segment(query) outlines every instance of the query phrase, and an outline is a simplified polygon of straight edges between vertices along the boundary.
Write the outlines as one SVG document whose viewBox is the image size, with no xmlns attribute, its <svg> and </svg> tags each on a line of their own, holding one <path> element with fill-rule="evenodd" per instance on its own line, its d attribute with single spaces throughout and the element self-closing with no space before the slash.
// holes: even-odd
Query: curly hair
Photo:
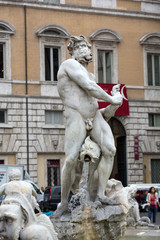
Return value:
<svg viewBox="0 0 160 240">
<path fill-rule="evenodd" d="M 71 36 L 70 41 L 67 47 L 69 51 L 69 53 L 72 57 L 74 47 L 75 45 L 75 43 L 83 41 L 87 44 L 88 48 L 91 49 L 91 45 L 86 38 L 82 35 L 78 36 Z"/>
<path fill-rule="evenodd" d="M 21 176 L 21 173 L 19 169 L 17 168 L 11 168 L 8 175 L 9 175 L 9 181 L 18 180 L 20 180 Z"/>
</svg>

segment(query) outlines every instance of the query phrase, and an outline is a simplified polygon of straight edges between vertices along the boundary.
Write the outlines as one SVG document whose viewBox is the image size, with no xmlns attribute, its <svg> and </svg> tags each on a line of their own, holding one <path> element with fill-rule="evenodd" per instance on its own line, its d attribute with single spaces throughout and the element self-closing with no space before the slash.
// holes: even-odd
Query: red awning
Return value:
<svg viewBox="0 0 160 240">
<path fill-rule="evenodd" d="M 127 95 L 127 90 L 125 85 L 123 84 L 121 84 L 120 87 L 120 93 L 122 94 L 123 98 L 123 103 L 121 107 L 119 107 L 119 108 L 115 113 L 115 115 L 120 115 L 118 116 L 122 115 L 124 116 L 125 115 L 129 115 L 129 107 Z M 113 86 L 117 84 L 106 84 L 98 83 L 99 86 L 107 93 L 111 95 L 111 91 Z M 98 102 L 100 110 L 102 108 L 104 108 L 111 104 L 100 100 Z"/>
</svg>

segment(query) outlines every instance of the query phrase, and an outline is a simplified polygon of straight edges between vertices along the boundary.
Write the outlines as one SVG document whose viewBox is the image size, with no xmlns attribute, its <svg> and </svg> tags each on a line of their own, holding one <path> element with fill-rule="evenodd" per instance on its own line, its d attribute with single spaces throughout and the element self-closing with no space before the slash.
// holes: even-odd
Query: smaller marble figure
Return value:
<svg viewBox="0 0 160 240">
<path fill-rule="evenodd" d="M 0 209 L 0 237 L 10 240 L 45 240 L 43 239 L 50 240 L 58 240 L 57 235 L 51 222 L 49 218 L 40 212 L 37 217 L 33 210 L 37 207 L 36 199 L 37 195 L 31 184 L 20 180 L 20 171 L 17 169 L 12 169 L 9 175 L 10 182 L 3 184 L 0 188 L 0 195 L 5 195 L 5 199 L 2 202 Z"/>
<path fill-rule="evenodd" d="M 33 209 L 38 209 L 36 210 L 40 211 L 38 204 L 36 200 L 37 200 L 37 194 L 32 185 L 28 182 L 20 180 L 21 178 L 21 173 L 19 169 L 17 168 L 11 168 L 9 172 L 9 182 L 4 184 L 1 186 L 0 187 L 0 196 L 4 195 L 7 196 L 7 195 L 12 193 L 13 192 L 18 192 L 23 193 L 31 204 Z"/>
</svg>

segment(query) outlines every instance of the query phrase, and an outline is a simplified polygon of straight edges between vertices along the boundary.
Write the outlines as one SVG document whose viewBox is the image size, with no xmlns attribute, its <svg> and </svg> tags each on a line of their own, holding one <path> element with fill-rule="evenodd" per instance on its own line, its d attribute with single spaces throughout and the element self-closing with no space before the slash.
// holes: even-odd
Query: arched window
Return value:
<svg viewBox="0 0 160 240">
<path fill-rule="evenodd" d="M 160 33 L 150 33 L 145 35 L 140 39 L 140 43 L 143 47 L 144 55 L 144 80 L 145 86 L 151 86 L 155 87 L 159 86 L 160 88 Z"/>
<path fill-rule="evenodd" d="M 65 43 L 66 41 L 70 36 L 69 32 L 65 29 L 57 25 L 47 25 L 40 28 L 36 31 L 36 35 L 39 37 L 40 41 L 40 72 L 40 80 L 43 81 L 52 82 L 56 82 L 57 80 L 57 73 L 60 65 L 62 61 L 66 60 L 65 51 Z"/>
<path fill-rule="evenodd" d="M 1 20 L 0 21 L 0 80 L 11 80 L 11 43 L 10 36 L 15 33 L 15 28 L 10 24 L 5 21 Z"/>
<path fill-rule="evenodd" d="M 93 41 L 94 62 L 94 69 L 96 78 L 99 83 L 117 83 L 118 81 L 118 62 L 117 49 L 117 45 L 121 40 L 122 39 L 120 35 L 114 31 L 110 29 L 100 29 L 90 35 L 90 40 Z"/>
</svg>

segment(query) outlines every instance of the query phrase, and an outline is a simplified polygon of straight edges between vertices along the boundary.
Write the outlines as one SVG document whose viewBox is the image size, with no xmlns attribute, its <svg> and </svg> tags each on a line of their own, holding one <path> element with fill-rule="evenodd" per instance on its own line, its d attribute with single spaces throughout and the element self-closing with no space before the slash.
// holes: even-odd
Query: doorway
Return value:
<svg viewBox="0 0 160 240">
<path fill-rule="evenodd" d="M 108 122 L 112 130 L 112 132 L 114 136 L 116 149 L 117 149 L 114 161 L 114 164 L 113 169 L 111 174 L 111 178 L 114 178 L 122 182 L 123 186 L 127 186 L 127 172 L 126 153 L 126 133 L 124 128 L 121 122 L 117 119 L 113 117 Z"/>
</svg>

